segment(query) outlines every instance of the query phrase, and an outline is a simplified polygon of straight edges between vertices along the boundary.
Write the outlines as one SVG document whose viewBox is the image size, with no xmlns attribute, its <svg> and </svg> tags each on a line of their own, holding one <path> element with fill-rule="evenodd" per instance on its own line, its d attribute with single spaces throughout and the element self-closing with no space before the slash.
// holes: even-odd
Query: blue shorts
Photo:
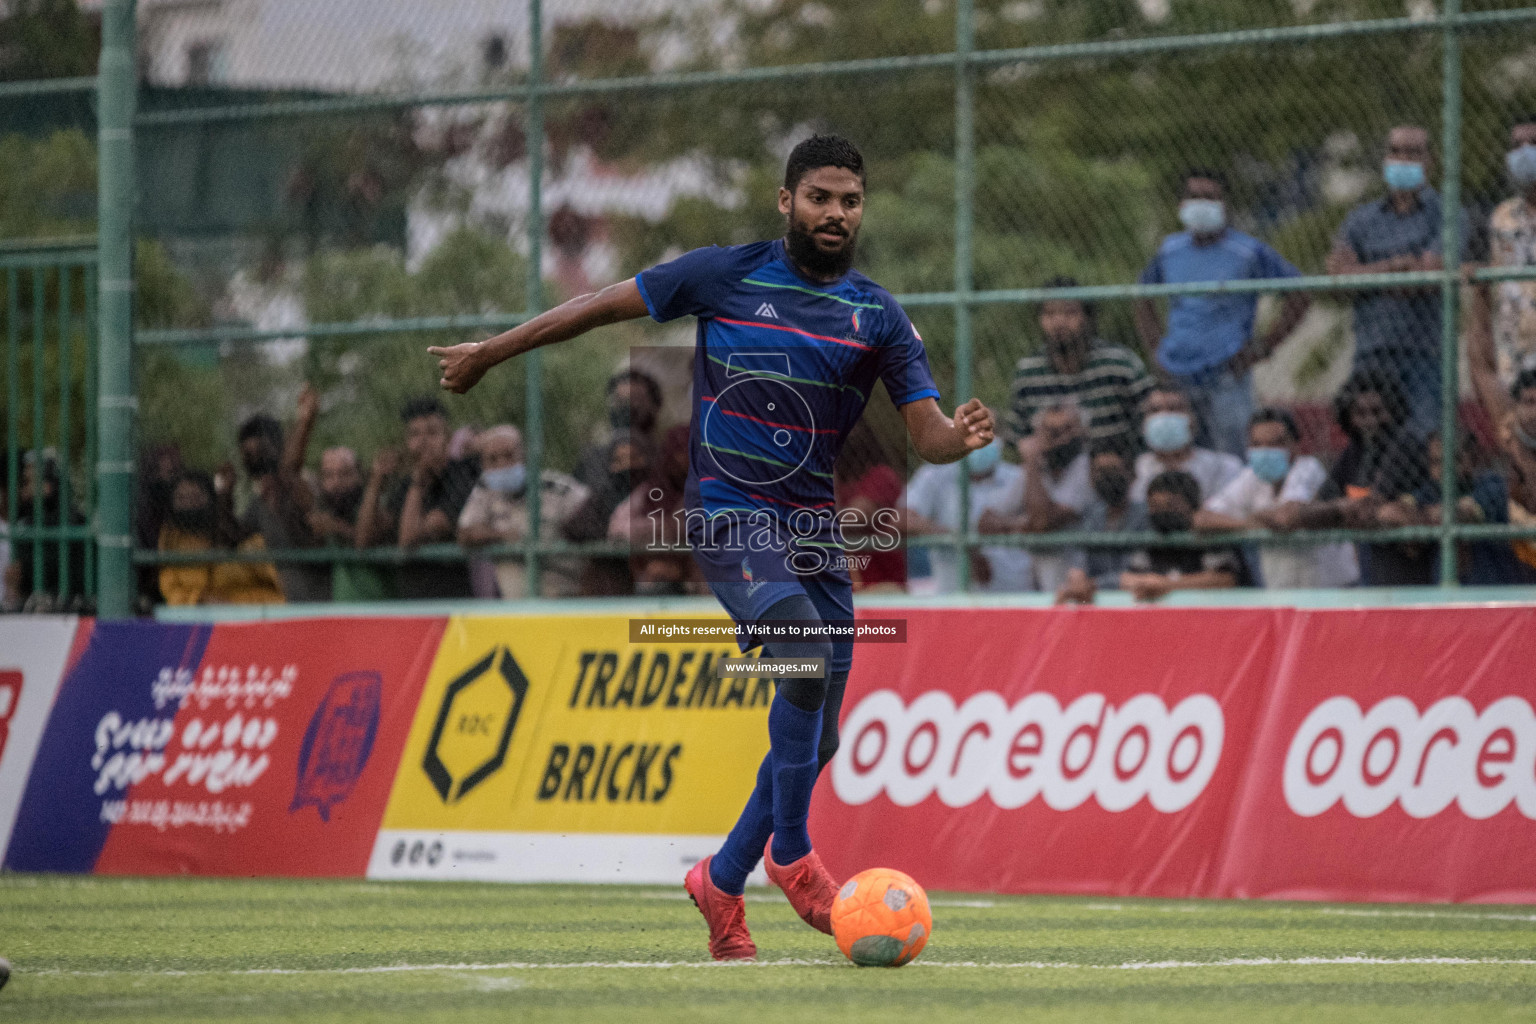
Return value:
<svg viewBox="0 0 1536 1024">
<path fill-rule="evenodd" d="M 751 545 L 733 546 L 708 542 L 701 529 L 690 529 L 688 538 L 693 554 L 713 593 L 737 625 L 745 626 L 760 622 L 767 611 L 785 598 L 801 594 L 809 599 L 822 621 L 852 621 L 854 617 L 851 579 L 845 569 L 827 566 L 810 571 L 792 566 L 788 546 L 780 543 L 758 551 Z M 853 650 L 852 639 L 833 639 L 832 644 L 831 672 L 845 672 L 851 669 Z M 743 639 L 742 650 L 755 646 Z"/>
</svg>

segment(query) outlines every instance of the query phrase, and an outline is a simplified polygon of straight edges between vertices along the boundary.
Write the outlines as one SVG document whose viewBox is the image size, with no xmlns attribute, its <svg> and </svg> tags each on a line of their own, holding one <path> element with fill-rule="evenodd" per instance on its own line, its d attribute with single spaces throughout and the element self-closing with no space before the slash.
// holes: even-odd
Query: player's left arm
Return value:
<svg viewBox="0 0 1536 1024">
<path fill-rule="evenodd" d="M 993 413 L 978 399 L 972 399 L 959 407 L 951 418 L 942 413 L 936 400 L 932 397 L 915 400 L 899 407 L 919 457 L 928 463 L 941 464 L 956 462 L 972 451 L 984 447 L 993 440 L 995 425 Z"/>
</svg>

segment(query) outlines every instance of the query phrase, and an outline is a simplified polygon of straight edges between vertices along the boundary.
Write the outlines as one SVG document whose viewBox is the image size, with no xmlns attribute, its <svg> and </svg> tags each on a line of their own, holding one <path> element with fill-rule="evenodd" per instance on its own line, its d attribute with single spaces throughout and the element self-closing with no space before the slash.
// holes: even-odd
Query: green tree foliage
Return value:
<svg viewBox="0 0 1536 1024">
<path fill-rule="evenodd" d="M 4 6 L 5 17 L 0 18 L 0 80 L 9 81 L 94 75 L 99 47 L 99 36 L 76 0 L 7 0 Z"/>
</svg>

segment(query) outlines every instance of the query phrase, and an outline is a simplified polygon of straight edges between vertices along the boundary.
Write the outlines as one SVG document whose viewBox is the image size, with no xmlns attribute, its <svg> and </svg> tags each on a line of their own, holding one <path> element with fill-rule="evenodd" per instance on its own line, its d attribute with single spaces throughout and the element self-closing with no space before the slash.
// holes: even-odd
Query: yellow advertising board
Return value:
<svg viewBox="0 0 1536 1024">
<path fill-rule="evenodd" d="M 530 842 L 556 878 L 560 861 L 592 846 L 571 842 L 578 836 L 635 838 L 622 844 L 633 850 L 648 837 L 709 836 L 711 844 L 734 824 L 768 748 L 766 720 L 773 687 L 768 678 L 718 676 L 721 659 L 740 656 L 733 642 L 631 643 L 629 616 L 451 617 L 422 696 L 395 780 L 370 874 L 377 877 L 433 875 L 428 869 L 460 861 L 518 859 L 513 852 L 477 846 L 470 833 L 549 837 Z M 480 876 L 510 877 L 504 865 Z M 462 863 L 454 876 L 477 876 Z"/>
</svg>

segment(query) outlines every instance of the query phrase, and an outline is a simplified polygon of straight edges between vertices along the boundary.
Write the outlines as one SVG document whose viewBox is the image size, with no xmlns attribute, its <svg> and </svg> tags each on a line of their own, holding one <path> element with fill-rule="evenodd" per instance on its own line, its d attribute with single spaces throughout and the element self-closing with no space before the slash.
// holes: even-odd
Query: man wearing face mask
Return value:
<svg viewBox="0 0 1536 1024">
<path fill-rule="evenodd" d="M 476 441 L 482 472 L 457 522 L 457 542 L 466 547 L 520 543 L 531 536 L 527 498 L 528 492 L 522 435 L 514 425 L 495 425 L 479 435 Z M 552 470 L 541 472 L 540 533 L 544 539 L 556 538 L 576 507 L 587 501 L 590 491 L 571 476 Z M 575 596 L 581 572 L 580 560 L 569 556 L 547 557 L 540 578 L 540 597 Z M 499 595 L 508 601 L 529 597 L 525 559 L 515 556 L 494 561 Z"/>
<path fill-rule="evenodd" d="M 1092 304 L 1070 298 L 1045 301 L 1040 308 L 1038 321 L 1044 343 L 1041 353 L 1020 358 L 1016 365 L 1009 408 L 1005 419 L 1003 436 L 1013 444 L 1030 432 L 1034 415 L 1057 399 L 1072 398 L 1089 414 L 1089 441 L 1131 441 L 1139 418 L 1138 408 L 1153 382 L 1140 358 L 1128 349 L 1097 338 L 1095 309 Z M 1045 288 L 1076 288 L 1079 282 L 1069 277 L 1055 277 L 1044 283 Z"/>
<path fill-rule="evenodd" d="M 296 428 L 285 446 L 283 430 L 276 420 L 266 415 L 253 416 L 241 425 L 238 435 L 241 461 L 251 487 L 251 496 L 239 523 L 246 535 L 259 534 L 268 550 L 314 547 L 319 543 L 307 520 L 315 502 L 309 486 L 300 475 L 309 429 L 314 420 L 315 392 L 306 388 L 300 395 Z M 330 568 L 320 564 L 278 561 L 277 568 L 285 599 L 290 603 L 329 601 L 331 597 Z"/>
<path fill-rule="evenodd" d="M 657 443 L 656 431 L 658 418 L 663 402 L 662 388 L 654 375 L 635 366 L 630 366 L 612 375 L 606 385 L 606 413 L 610 435 L 604 442 L 588 446 L 583 452 L 574 474 L 576 479 L 591 490 L 600 489 L 607 480 L 612 446 L 622 440 L 637 439 L 654 449 Z"/>
<path fill-rule="evenodd" d="M 1279 409 L 1261 409 L 1254 415 L 1249 432 L 1248 464 L 1239 475 L 1208 499 L 1192 520 L 1196 530 L 1212 532 L 1263 529 L 1287 532 L 1299 526 L 1302 506 L 1316 499 L 1328 483 L 1328 472 L 1314 456 L 1298 456 L 1299 429 L 1291 414 Z M 1360 577 L 1353 547 L 1346 543 L 1315 546 L 1262 545 L 1259 552 L 1265 588 L 1288 589 L 1349 586 Z"/>
<path fill-rule="evenodd" d="M 1201 294 L 1176 296 L 1170 301 L 1166 331 L 1152 300 L 1137 300 L 1136 321 L 1141 340 L 1160 365 L 1189 394 L 1195 415 L 1195 441 L 1238 458 L 1244 452 L 1247 424 L 1253 410 L 1251 367 L 1267 359 L 1298 325 L 1311 303 L 1305 292 L 1288 292 L 1281 298 L 1281 309 L 1273 324 L 1259 337 L 1253 335 L 1258 303 L 1257 294 Z M 1228 226 L 1224 181 L 1216 172 L 1194 169 L 1185 175 L 1179 218 L 1186 230 L 1166 237 L 1139 279 L 1144 284 L 1181 283 L 1298 277 L 1300 272 L 1269 245 Z"/>
<path fill-rule="evenodd" d="M 1177 589 L 1225 589 L 1249 584 L 1240 552 L 1230 548 L 1206 548 L 1161 545 L 1133 552 L 1120 579 L 1120 588 L 1130 592 L 1137 601 L 1154 601 Z M 1190 474 L 1180 471 L 1169 471 L 1158 476 L 1149 484 L 1147 506 L 1149 520 L 1154 530 L 1163 534 L 1188 532 L 1192 527 L 1194 514 L 1201 501 L 1199 485 Z"/>
<path fill-rule="evenodd" d="M 1045 533 L 1075 527 L 1094 498 L 1085 439 L 1088 425 L 1088 414 L 1072 399 L 1061 399 L 1036 413 L 1032 432 L 1016 444 L 1023 470 L 1021 483 L 1007 503 L 1008 512 L 987 512 L 976 526 L 981 533 Z M 1067 554 L 1057 549 L 1034 553 L 1035 582 L 1039 590 L 1054 592 L 1062 583 L 1070 566 Z"/>
<path fill-rule="evenodd" d="M 1474 288 L 1468 356 L 1472 378 L 1482 404 L 1495 424 L 1504 422 L 1511 410 L 1508 388 L 1523 370 L 1536 368 L 1536 281 L 1503 281 Z M 1490 265 L 1498 267 L 1536 267 L 1536 114 L 1514 123 L 1510 133 L 1510 147 L 1505 160 L 1506 173 L 1517 194 L 1498 205 L 1489 217 Z"/>
<path fill-rule="evenodd" d="M 268 562 L 225 561 L 200 563 L 170 563 L 159 567 L 158 586 L 168 605 L 192 605 L 281 603 L 283 598 L 276 569 Z M 183 469 L 173 483 L 165 518 L 156 542 L 159 552 L 181 552 L 229 550 L 241 529 L 234 521 L 227 501 L 218 498 L 214 481 L 206 472 Z M 252 533 L 237 549 L 243 552 L 261 550 L 264 546 L 262 536 Z M 225 479 L 225 487 L 232 485 L 232 479 Z"/>
<path fill-rule="evenodd" d="M 1022 469 L 1002 459 L 1003 443 L 996 438 L 988 446 L 969 453 L 961 463 L 920 466 L 906 485 L 901 503 L 903 532 L 911 534 L 945 534 L 958 532 L 960 520 L 959 479 L 962 464 L 970 480 L 969 518 L 972 526 L 977 528 L 982 519 L 1011 514 L 1022 490 Z M 972 578 L 976 590 L 995 592 L 1014 592 L 1034 589 L 1031 553 L 1021 548 L 995 546 L 979 549 L 972 560 Z M 958 558 L 953 548 L 929 548 L 934 590 L 949 593 L 959 588 Z"/>
<path fill-rule="evenodd" d="M 1335 275 L 1433 271 L 1442 269 L 1442 208 L 1439 194 L 1428 185 L 1431 162 L 1428 131 L 1416 125 L 1399 125 L 1388 133 L 1383 173 L 1388 195 L 1356 206 L 1344 220 L 1327 259 L 1327 273 Z M 1353 319 L 1355 346 L 1354 369 L 1394 375 L 1408 405 L 1409 427 L 1421 440 L 1439 429 L 1441 413 L 1440 356 L 1442 326 L 1441 289 L 1439 284 L 1411 289 L 1363 290 L 1353 294 Z M 1462 260 L 1468 258 L 1465 216 L 1461 220 Z"/>
<path fill-rule="evenodd" d="M 1149 393 L 1143 405 L 1142 436 L 1149 450 L 1136 458 L 1131 498 L 1135 502 L 1145 502 L 1150 481 L 1162 473 L 1175 470 L 1193 475 L 1204 494 L 1215 494 L 1241 471 L 1242 463 L 1232 455 L 1197 446 L 1194 441 L 1194 416 L 1191 404 L 1184 392 L 1171 385 L 1158 385 Z"/>
<path fill-rule="evenodd" d="M 1129 458 L 1122 447 L 1100 443 L 1090 451 L 1090 477 L 1096 499 L 1084 514 L 1080 526 L 1084 532 L 1101 534 L 1141 532 L 1151 529 L 1146 506 L 1130 499 L 1132 477 Z M 1123 548 L 1093 547 L 1072 550 L 1068 555 L 1071 566 L 1056 595 L 1056 604 L 1092 603 L 1097 590 L 1118 588 L 1121 574 L 1128 568 L 1131 552 Z"/>
</svg>

